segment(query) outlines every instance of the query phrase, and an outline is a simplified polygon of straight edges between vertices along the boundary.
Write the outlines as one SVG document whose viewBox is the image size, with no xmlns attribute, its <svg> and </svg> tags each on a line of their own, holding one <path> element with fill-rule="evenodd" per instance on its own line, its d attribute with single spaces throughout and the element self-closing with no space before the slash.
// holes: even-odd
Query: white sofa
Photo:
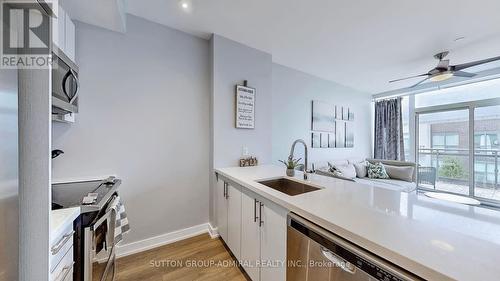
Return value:
<svg viewBox="0 0 500 281">
<path fill-rule="evenodd" d="M 339 178 L 344 180 L 348 180 L 367 185 L 371 186 L 375 186 L 394 190 L 406 192 L 412 192 L 416 190 L 416 175 L 417 171 L 416 164 L 412 162 L 397 161 L 391 160 L 367 159 L 364 160 L 360 159 L 352 159 L 348 160 L 337 160 L 318 162 L 313 163 L 313 168 L 316 174 L 333 177 Z M 395 179 L 373 179 L 366 177 L 356 177 L 352 179 L 336 176 L 329 171 L 329 167 L 328 163 L 335 165 L 344 166 L 350 164 L 359 163 L 363 161 L 367 161 L 373 163 L 381 162 L 382 164 L 394 166 L 401 166 L 405 167 L 409 166 L 414 167 L 412 181 L 406 181 Z"/>
</svg>

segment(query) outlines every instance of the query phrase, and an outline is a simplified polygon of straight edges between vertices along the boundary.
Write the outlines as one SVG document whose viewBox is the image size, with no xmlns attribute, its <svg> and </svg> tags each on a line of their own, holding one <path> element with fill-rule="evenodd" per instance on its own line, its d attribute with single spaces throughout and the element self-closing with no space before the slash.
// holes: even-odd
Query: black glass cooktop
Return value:
<svg viewBox="0 0 500 281">
<path fill-rule="evenodd" d="M 100 205 L 101 201 L 106 200 L 110 195 L 109 193 L 115 192 L 117 187 L 121 181 L 117 179 L 110 180 L 112 181 L 104 180 L 98 180 L 74 182 L 52 184 L 52 209 L 70 208 L 71 207 L 85 206 L 82 202 L 83 198 L 89 194 L 87 193 L 96 193 L 97 197 L 93 205 Z"/>
</svg>

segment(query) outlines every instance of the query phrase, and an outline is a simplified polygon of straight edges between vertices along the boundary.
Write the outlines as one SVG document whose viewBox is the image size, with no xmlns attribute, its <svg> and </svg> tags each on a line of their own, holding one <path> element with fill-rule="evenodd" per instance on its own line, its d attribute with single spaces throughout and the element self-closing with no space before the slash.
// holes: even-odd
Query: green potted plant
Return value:
<svg viewBox="0 0 500 281">
<path fill-rule="evenodd" d="M 296 168 L 301 165 L 298 162 L 302 159 L 300 158 L 296 159 L 290 158 L 286 161 L 282 160 L 278 160 L 285 165 L 287 169 L 286 171 L 286 175 L 290 177 L 293 177 L 295 174 L 295 168 Z"/>
</svg>

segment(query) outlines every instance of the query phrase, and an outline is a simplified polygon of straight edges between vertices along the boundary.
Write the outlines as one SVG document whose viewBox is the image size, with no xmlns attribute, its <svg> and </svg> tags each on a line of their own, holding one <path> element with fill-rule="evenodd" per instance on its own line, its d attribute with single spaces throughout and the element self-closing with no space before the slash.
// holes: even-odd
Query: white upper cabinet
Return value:
<svg viewBox="0 0 500 281">
<path fill-rule="evenodd" d="M 74 62 L 75 60 L 75 25 L 69 16 L 66 13 L 65 22 L 65 46 L 64 51 L 69 58 Z"/>
<path fill-rule="evenodd" d="M 69 15 L 65 11 L 61 6 L 53 7 L 53 11 L 55 15 L 52 19 L 52 41 L 59 49 L 65 53 L 65 55 L 73 61 L 75 61 L 75 26 Z"/>
<path fill-rule="evenodd" d="M 63 48 L 65 44 L 64 40 L 65 36 L 64 37 L 65 29 L 65 13 L 61 6 L 55 6 L 53 12 L 54 12 L 54 16 L 52 19 L 52 35 L 53 43 L 58 47 L 61 49 Z"/>
</svg>

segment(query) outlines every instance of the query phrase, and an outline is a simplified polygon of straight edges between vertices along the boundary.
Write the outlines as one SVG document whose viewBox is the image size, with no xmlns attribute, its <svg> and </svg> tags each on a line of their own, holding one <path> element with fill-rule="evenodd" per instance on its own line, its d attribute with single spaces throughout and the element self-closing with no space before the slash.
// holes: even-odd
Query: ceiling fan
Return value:
<svg viewBox="0 0 500 281">
<path fill-rule="evenodd" d="M 475 66 L 492 62 L 500 60 L 500 56 L 492 58 L 477 61 L 456 65 L 450 65 L 448 59 L 443 59 L 450 53 L 447 51 L 434 55 L 435 59 L 439 60 L 438 65 L 427 73 L 395 80 L 389 81 L 391 83 L 408 79 L 420 77 L 427 77 L 409 88 L 415 87 L 419 85 L 428 80 L 435 82 L 440 82 L 452 78 L 453 76 L 460 77 L 464 77 L 468 78 L 476 76 L 476 74 L 463 71 L 462 70 Z"/>
</svg>

